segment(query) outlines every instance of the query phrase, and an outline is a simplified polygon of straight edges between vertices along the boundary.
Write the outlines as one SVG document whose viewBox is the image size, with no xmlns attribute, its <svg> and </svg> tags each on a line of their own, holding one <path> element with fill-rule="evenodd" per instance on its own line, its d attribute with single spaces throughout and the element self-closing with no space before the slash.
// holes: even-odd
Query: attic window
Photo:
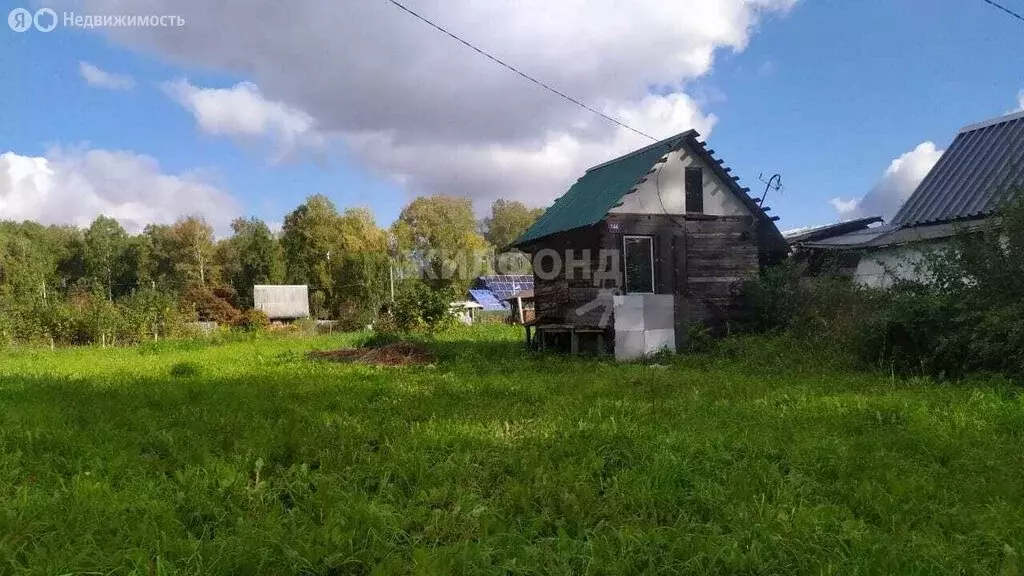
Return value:
<svg viewBox="0 0 1024 576">
<path fill-rule="evenodd" d="M 703 175 L 701 167 L 687 167 L 685 170 L 685 197 L 686 205 L 685 209 L 686 213 L 704 213 L 703 200 Z"/>
<path fill-rule="evenodd" d="M 627 293 L 654 293 L 654 266 L 653 239 L 649 236 L 625 236 L 623 240 L 624 244 L 625 284 Z"/>
</svg>

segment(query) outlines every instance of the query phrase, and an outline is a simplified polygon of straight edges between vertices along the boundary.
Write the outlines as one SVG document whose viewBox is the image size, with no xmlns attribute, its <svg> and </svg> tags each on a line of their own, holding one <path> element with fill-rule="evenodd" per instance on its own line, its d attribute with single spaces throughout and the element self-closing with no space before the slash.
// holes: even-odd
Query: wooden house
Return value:
<svg viewBox="0 0 1024 576">
<path fill-rule="evenodd" d="M 526 326 L 536 331 L 535 346 L 575 352 L 614 353 L 617 358 L 628 359 L 682 346 L 690 325 L 700 322 L 720 332 L 740 314 L 738 285 L 745 279 L 756 276 L 760 266 L 785 257 L 788 248 L 772 219 L 698 136 L 692 129 L 590 169 L 512 245 L 531 255 L 534 269 L 535 319 Z"/>
</svg>

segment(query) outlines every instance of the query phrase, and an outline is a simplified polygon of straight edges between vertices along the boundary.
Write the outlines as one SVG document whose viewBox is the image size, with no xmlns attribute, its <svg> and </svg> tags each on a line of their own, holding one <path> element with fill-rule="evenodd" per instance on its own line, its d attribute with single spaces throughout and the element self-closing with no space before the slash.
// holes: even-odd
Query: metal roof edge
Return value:
<svg viewBox="0 0 1024 576">
<path fill-rule="evenodd" d="M 983 121 L 965 126 L 958 131 L 957 135 L 977 130 L 983 128 L 1003 123 L 1020 119 L 1024 119 L 1024 110 L 1016 112 L 993 118 Z"/>
<path fill-rule="evenodd" d="M 850 219 L 829 224 L 814 226 L 787 233 L 783 233 L 783 237 L 791 244 L 812 243 L 828 238 L 839 236 L 869 228 L 871 224 L 884 222 L 883 216 L 869 216 L 858 218 Z"/>
</svg>

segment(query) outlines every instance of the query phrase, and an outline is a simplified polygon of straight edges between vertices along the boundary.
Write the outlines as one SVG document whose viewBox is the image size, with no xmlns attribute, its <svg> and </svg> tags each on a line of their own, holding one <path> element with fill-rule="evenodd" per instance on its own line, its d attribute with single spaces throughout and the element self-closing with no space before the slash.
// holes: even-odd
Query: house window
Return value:
<svg viewBox="0 0 1024 576">
<path fill-rule="evenodd" d="M 703 175 L 701 167 L 688 167 L 685 171 L 685 186 L 686 208 L 686 213 L 703 213 L 704 209 L 703 204 Z"/>
<path fill-rule="evenodd" d="M 648 236 L 624 236 L 625 287 L 627 293 L 654 293 L 654 267 L 653 238 Z"/>
</svg>

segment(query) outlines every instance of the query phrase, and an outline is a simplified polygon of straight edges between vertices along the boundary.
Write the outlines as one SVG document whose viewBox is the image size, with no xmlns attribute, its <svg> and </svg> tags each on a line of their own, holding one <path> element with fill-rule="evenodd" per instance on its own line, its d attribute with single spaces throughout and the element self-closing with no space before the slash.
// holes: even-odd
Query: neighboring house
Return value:
<svg viewBox="0 0 1024 576">
<path fill-rule="evenodd" d="M 253 289 L 254 303 L 254 308 L 263 311 L 271 321 L 292 320 L 310 317 L 309 306 L 308 287 L 304 285 L 255 285 Z"/>
<path fill-rule="evenodd" d="M 739 315 L 738 288 L 741 281 L 757 275 L 759 265 L 783 259 L 789 249 L 773 221 L 698 137 L 693 129 L 590 169 L 512 245 L 533 257 L 536 318 L 526 326 L 536 330 L 536 346 L 576 352 L 614 353 L 617 358 L 627 359 L 681 346 L 691 324 L 703 323 L 720 330 Z"/>
<path fill-rule="evenodd" d="M 840 272 L 867 286 L 886 287 L 897 279 L 920 280 L 927 273 L 922 264 L 925 253 L 949 247 L 956 232 L 977 230 L 985 226 L 1013 191 L 1024 184 L 1024 112 L 997 118 L 963 128 L 933 168 L 888 224 L 872 227 L 864 226 L 852 231 L 840 229 L 811 238 L 789 237 L 795 256 L 813 262 L 840 261 Z"/>
<path fill-rule="evenodd" d="M 506 302 L 509 296 L 524 290 L 532 290 L 534 279 L 532 275 L 486 275 L 475 278 L 468 291 L 467 300 L 475 302 L 481 305 L 484 311 L 508 311 L 508 306 Z"/>
</svg>

